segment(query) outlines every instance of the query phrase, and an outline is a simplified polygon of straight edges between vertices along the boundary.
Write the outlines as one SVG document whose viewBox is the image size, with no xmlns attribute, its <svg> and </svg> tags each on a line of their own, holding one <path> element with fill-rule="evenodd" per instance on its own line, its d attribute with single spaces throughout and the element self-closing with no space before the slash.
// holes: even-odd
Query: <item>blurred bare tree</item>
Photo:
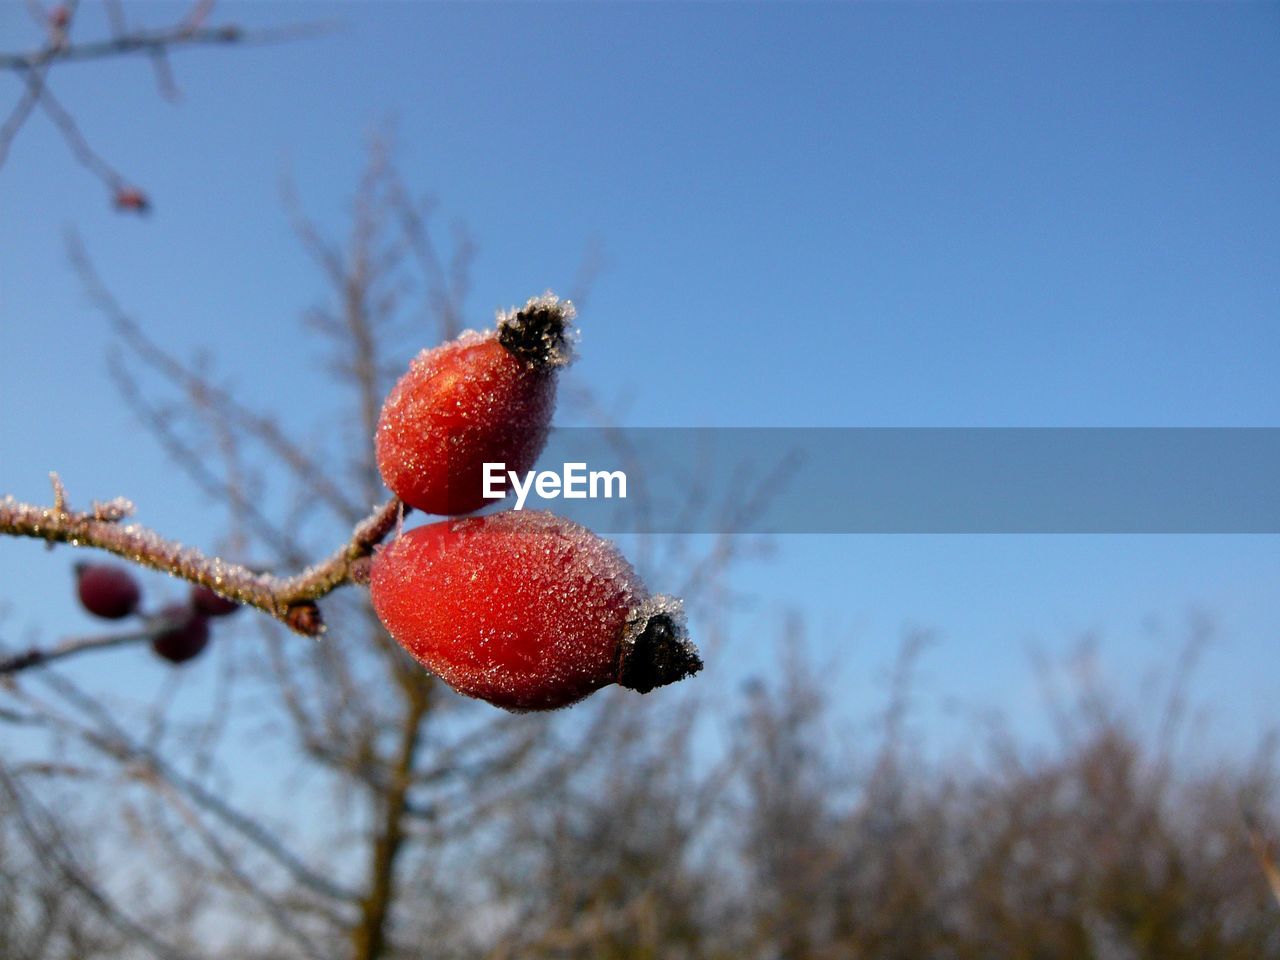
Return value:
<svg viewBox="0 0 1280 960">
<path fill-rule="evenodd" d="M 1207 772 L 1178 771 L 1164 745 L 1138 732 L 1089 681 L 1058 715 L 1061 736 L 1053 750 L 1032 755 L 1003 729 L 962 765 L 928 763 L 907 733 L 912 670 L 926 638 L 906 638 L 875 743 L 843 735 L 829 703 L 839 693 L 809 667 L 797 622 L 784 630 L 774 674 L 732 697 L 697 684 L 647 700 L 613 689 L 556 716 L 513 716 L 456 696 L 413 661 L 386 634 L 360 589 L 325 597 L 326 638 L 301 639 L 272 618 L 248 614 L 219 624 L 212 655 L 174 674 L 148 702 L 75 667 L 94 658 L 140 658 L 155 624 L 10 657 L 0 682 L 0 957 L 15 960 L 130 958 L 267 960 L 425 958 L 856 960 L 860 958 L 1176 960 L 1280 957 L 1279 917 L 1256 853 L 1270 850 L 1276 803 L 1272 745 Z M 218 554 L 254 570 L 289 573 L 343 539 L 384 495 L 370 444 L 382 398 L 417 349 L 457 333 L 466 321 L 471 242 L 461 232 L 441 246 L 433 205 L 413 196 L 384 140 L 374 141 L 345 237 L 327 236 L 288 187 L 285 203 L 326 290 L 305 321 L 332 363 L 316 394 L 335 404 L 323 423 L 299 426 L 296 411 L 251 409 L 211 361 L 184 362 L 117 302 L 83 253 L 76 254 L 86 284 L 116 336 L 111 368 L 123 398 L 199 493 L 226 517 Z M 686 595 L 717 648 L 740 542 L 725 536 L 708 542 L 655 537 L 639 544 L 640 565 Z M 76 11 L 38 11 L 52 31 L 41 52 L 0 61 L 26 81 L 25 106 L 7 124 L 0 153 L 34 107 L 58 112 L 44 79 L 49 66 L 82 52 L 65 37 Z M 135 43 L 122 26 L 102 51 L 140 50 L 160 66 L 170 43 L 231 40 L 203 26 L 208 4 L 199 4 L 169 33 Z M 98 171 L 117 192 L 128 185 L 105 165 Z M 1180 692 L 1167 711 L 1172 725 L 1185 711 Z M 599 411 L 581 387 L 569 395 Z"/>
<path fill-rule="evenodd" d="M 410 660 L 382 629 L 360 589 L 325 597 L 326 639 L 304 640 L 267 616 L 220 623 L 212 657 L 175 673 L 152 703 L 77 675 L 74 666 L 96 657 L 138 657 L 149 628 L 72 641 L 62 659 L 24 660 L 0 685 L 0 957 L 317 958 L 864 958 L 1280 958 L 1276 906 L 1255 852 L 1270 848 L 1276 804 L 1272 746 L 1199 775 L 1176 770 L 1170 745 L 1187 713 L 1185 680 L 1199 636 L 1193 636 L 1154 736 L 1139 733 L 1085 670 L 1071 702 L 1054 701 L 1057 749 L 1030 755 L 1007 729 L 986 731 L 987 747 L 951 767 L 928 764 L 907 733 L 913 670 L 928 637 L 908 636 L 890 683 L 877 739 L 843 736 L 828 705 L 837 692 L 808 667 L 798 620 L 780 638 L 777 673 L 731 698 L 697 683 L 655 699 L 612 690 L 554 717 L 510 715 L 456 696 Z M 211 362 L 183 363 L 117 305 L 81 254 L 86 281 L 117 336 L 112 369 L 125 399 L 203 495 L 226 513 L 220 552 L 257 569 L 291 570 L 348 530 L 382 494 L 369 442 L 380 399 L 414 350 L 462 325 L 470 243 L 459 233 L 447 253 L 436 245 L 432 205 L 413 199 L 380 139 L 355 194 L 348 236 L 327 238 L 286 189 L 297 233 L 317 264 L 328 295 L 305 319 L 333 360 L 330 383 L 345 389 L 347 433 L 318 430 L 304 443 L 287 413 L 249 410 Z M 637 555 L 688 594 L 716 647 L 739 541 L 650 538 Z"/>
<path fill-rule="evenodd" d="M 170 61 L 173 53 L 190 47 L 269 42 L 288 39 L 315 32 L 314 25 L 248 32 L 235 23 L 214 23 L 215 0 L 193 0 L 177 18 L 160 26 L 141 26 L 131 22 L 121 0 L 103 0 L 107 29 L 103 35 L 82 37 L 81 0 L 46 5 L 38 0 L 25 0 L 25 7 L 43 39 L 34 49 L 0 51 L 0 71 L 13 74 L 23 89 L 0 125 L 0 168 L 5 163 L 15 138 L 35 114 L 43 114 L 56 128 L 75 160 L 106 187 L 117 210 L 145 214 L 152 203 L 147 193 L 118 170 L 88 139 L 76 117 L 53 92 L 49 75 L 62 64 L 130 57 L 146 58 L 154 74 L 159 96 L 172 103 L 182 99 Z"/>
<path fill-rule="evenodd" d="M 377 957 L 417 955 L 417 939 L 396 936 L 424 923 L 421 897 L 429 890 L 435 922 L 456 921 L 462 908 L 444 905 L 489 893 L 448 879 L 527 797 L 552 796 L 617 740 L 610 731 L 635 704 L 607 694 L 559 719 L 508 715 L 455 696 L 387 636 L 362 590 L 333 594 L 325 600 L 326 640 L 307 643 L 269 621 L 219 624 L 219 636 L 233 629 L 246 635 L 197 681 L 203 689 L 130 710 L 111 689 L 87 689 L 56 669 L 55 660 L 97 655 L 137 656 L 150 631 L 137 628 L 13 656 L 6 662 L 3 719 L 31 744 L 40 733 L 57 764 L 0 766 L 14 833 L 51 874 L 51 884 L 97 914 L 103 929 L 158 956 Z M 461 329 L 471 244 L 458 232 L 447 255 L 435 245 L 431 203 L 412 198 L 379 139 L 354 197 L 351 233 L 339 241 L 322 234 L 289 188 L 284 191 L 297 233 L 325 280 L 327 300 L 306 313 L 306 324 L 332 357 L 326 385 L 346 388 L 351 430 L 304 445 L 279 415 L 247 409 L 208 363 L 187 364 L 171 354 L 116 302 L 82 250 L 72 250 L 88 289 L 117 336 L 111 368 L 124 399 L 193 483 L 226 512 L 227 528 L 218 553 L 255 569 L 296 570 L 385 497 L 370 444 L 382 399 L 414 351 Z M 709 596 L 735 553 L 721 541 L 665 570 L 664 583 L 688 569 Z M 269 730 L 274 758 L 259 761 L 307 788 L 246 782 L 244 741 Z M 67 838 L 74 837 L 108 863 L 111 848 L 127 843 L 140 887 L 81 865 Z M 118 809 L 64 802 L 65 791 L 88 797 L 96 789 Z"/>
</svg>

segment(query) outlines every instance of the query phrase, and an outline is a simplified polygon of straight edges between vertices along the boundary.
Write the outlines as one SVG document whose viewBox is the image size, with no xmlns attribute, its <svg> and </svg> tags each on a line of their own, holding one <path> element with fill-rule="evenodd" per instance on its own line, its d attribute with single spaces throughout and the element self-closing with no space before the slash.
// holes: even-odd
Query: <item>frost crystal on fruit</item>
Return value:
<svg viewBox="0 0 1280 960">
<path fill-rule="evenodd" d="M 578 525 L 543 511 L 505 513 L 432 524 L 409 531 L 374 556 L 370 582 L 371 596 L 380 619 L 400 645 L 459 692 L 514 710 L 554 709 L 574 702 L 614 682 L 644 692 L 695 673 L 702 664 L 687 636 L 678 601 L 650 596 L 640 578 L 614 545 Z"/>
<path fill-rule="evenodd" d="M 681 599 L 658 595 L 642 601 L 633 608 L 628 618 L 620 646 L 618 681 L 621 685 L 645 694 L 655 688 L 700 671 L 703 665 L 696 648 L 689 638 Z"/>
</svg>

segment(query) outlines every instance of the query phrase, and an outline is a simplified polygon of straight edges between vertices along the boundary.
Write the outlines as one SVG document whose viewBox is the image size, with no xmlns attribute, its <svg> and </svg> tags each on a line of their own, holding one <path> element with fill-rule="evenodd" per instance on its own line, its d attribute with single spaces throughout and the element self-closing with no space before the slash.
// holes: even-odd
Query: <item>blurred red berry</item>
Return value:
<svg viewBox="0 0 1280 960">
<path fill-rule="evenodd" d="M 114 199 L 114 204 L 117 209 L 123 211 L 142 213 L 148 212 L 150 208 L 150 201 L 146 194 L 136 188 L 128 187 L 117 190 Z"/>
<path fill-rule="evenodd" d="M 106 564 L 78 563 L 75 568 L 77 579 L 77 591 L 80 602 L 89 613 L 105 619 L 119 619 L 129 616 L 137 610 L 141 597 L 140 587 L 132 574 L 120 567 Z"/>
<path fill-rule="evenodd" d="M 53 30 L 60 32 L 65 30 L 69 25 L 71 17 L 70 11 L 68 7 L 64 5 L 57 5 L 50 10 L 48 14 L 48 23 Z"/>
<path fill-rule="evenodd" d="M 185 604 L 173 604 L 161 609 L 159 616 L 171 624 L 155 635 L 151 642 L 153 651 L 162 658 L 174 664 L 183 663 L 199 655 L 207 645 L 209 638 L 208 618 Z"/>
<path fill-rule="evenodd" d="M 679 602 L 652 596 L 614 545 L 578 525 L 545 512 L 513 512 L 441 522 L 412 529 L 374 555 L 370 583 L 372 601 L 381 621 L 401 646 L 458 692 L 513 710 L 542 710 L 566 706 L 613 682 L 644 692 L 696 673 L 703 665 L 685 630 Z"/>
<path fill-rule="evenodd" d="M 208 617 L 218 617 L 230 615 L 241 609 L 241 604 L 233 600 L 224 597 L 205 587 L 196 585 L 191 592 L 191 604 L 195 611 Z"/>
<path fill-rule="evenodd" d="M 481 334 L 469 331 L 453 341 L 421 353 L 389 394 L 382 409 L 375 438 L 377 461 L 384 482 L 403 502 L 428 513 L 451 516 L 472 512 L 489 502 L 483 496 L 483 463 L 495 462 L 522 473 L 531 468 L 544 447 L 554 409 L 558 369 L 569 362 L 568 335 L 573 306 L 549 295 L 531 300 L 520 310 L 500 317 L 497 329 Z"/>
</svg>

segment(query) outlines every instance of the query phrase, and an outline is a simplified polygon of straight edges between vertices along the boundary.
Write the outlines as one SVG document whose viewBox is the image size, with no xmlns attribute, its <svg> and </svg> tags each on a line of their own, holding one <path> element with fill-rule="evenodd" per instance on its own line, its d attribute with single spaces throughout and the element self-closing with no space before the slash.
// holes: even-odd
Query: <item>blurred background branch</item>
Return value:
<svg viewBox="0 0 1280 960">
<path fill-rule="evenodd" d="M 170 64 L 170 54 L 187 48 L 284 42 L 330 30 L 332 25 L 310 24 L 273 29 L 248 31 L 236 24 L 209 25 L 216 4 L 210 0 L 195 0 L 180 17 L 163 27 L 147 28 L 130 25 L 120 0 L 106 0 L 110 36 L 83 40 L 74 36 L 81 7 L 79 0 L 45 6 L 38 0 L 27 0 L 27 11 L 45 34 L 44 44 L 30 51 L 0 51 L 0 70 L 14 74 L 23 85 L 23 92 L 0 126 L 0 168 L 4 164 L 16 137 L 38 108 L 54 124 L 76 161 L 107 187 L 117 210 L 143 214 L 151 208 L 151 197 L 131 181 L 91 146 L 75 119 L 51 90 L 48 82 L 55 67 L 64 64 L 143 55 L 152 64 L 159 94 L 171 103 L 181 99 Z"/>
</svg>

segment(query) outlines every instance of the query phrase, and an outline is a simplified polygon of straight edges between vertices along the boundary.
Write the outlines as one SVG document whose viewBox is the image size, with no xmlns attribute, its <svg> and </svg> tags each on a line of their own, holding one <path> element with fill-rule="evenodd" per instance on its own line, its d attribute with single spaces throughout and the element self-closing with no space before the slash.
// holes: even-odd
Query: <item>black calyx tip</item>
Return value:
<svg viewBox="0 0 1280 960">
<path fill-rule="evenodd" d="M 575 311 L 571 302 L 562 300 L 549 293 L 540 297 L 532 298 L 519 310 L 500 314 L 497 328 L 499 341 L 512 355 L 536 369 L 552 369 L 567 365 L 572 359 L 570 332 Z"/>
<path fill-rule="evenodd" d="M 704 665 L 695 647 L 689 639 L 683 617 L 677 604 L 659 596 L 638 609 L 628 623 L 621 650 L 618 679 L 619 685 L 642 693 L 679 681 L 700 671 Z"/>
</svg>

